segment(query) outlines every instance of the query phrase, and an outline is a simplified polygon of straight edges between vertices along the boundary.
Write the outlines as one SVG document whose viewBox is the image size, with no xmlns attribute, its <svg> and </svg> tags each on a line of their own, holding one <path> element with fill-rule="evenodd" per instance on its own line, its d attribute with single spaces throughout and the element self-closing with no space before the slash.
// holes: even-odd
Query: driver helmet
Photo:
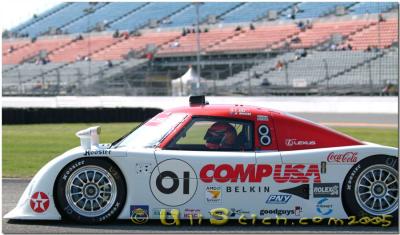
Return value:
<svg viewBox="0 0 400 235">
<path fill-rule="evenodd" d="M 216 122 L 208 129 L 204 137 L 206 141 L 206 147 L 213 150 L 222 149 L 232 148 L 235 142 L 237 135 L 235 128 L 230 124 L 225 122 Z"/>
</svg>

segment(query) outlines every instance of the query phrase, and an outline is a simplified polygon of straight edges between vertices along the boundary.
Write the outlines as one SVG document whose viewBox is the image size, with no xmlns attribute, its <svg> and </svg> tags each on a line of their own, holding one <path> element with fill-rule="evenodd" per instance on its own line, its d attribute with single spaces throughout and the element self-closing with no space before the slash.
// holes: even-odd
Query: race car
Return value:
<svg viewBox="0 0 400 235">
<path fill-rule="evenodd" d="M 77 132 L 81 145 L 51 160 L 36 174 L 27 187 L 15 208 L 7 214 L 5 218 L 23 220 L 59 220 L 63 219 L 92 224 L 109 222 L 116 219 L 160 219 L 160 211 L 178 210 L 180 219 L 186 219 L 201 214 L 204 219 L 211 218 L 210 211 L 216 208 L 227 208 L 229 218 L 238 218 L 244 215 L 256 215 L 257 219 L 280 216 L 289 219 L 312 218 L 316 216 L 323 218 L 347 218 L 351 216 L 376 216 L 391 215 L 397 218 L 399 194 L 398 160 L 397 149 L 376 144 L 363 142 L 323 126 L 280 111 L 236 104 L 228 105 L 210 105 L 203 96 L 191 96 L 189 106 L 174 108 L 162 112 L 111 144 L 99 144 L 100 127 L 93 127 Z"/>
</svg>

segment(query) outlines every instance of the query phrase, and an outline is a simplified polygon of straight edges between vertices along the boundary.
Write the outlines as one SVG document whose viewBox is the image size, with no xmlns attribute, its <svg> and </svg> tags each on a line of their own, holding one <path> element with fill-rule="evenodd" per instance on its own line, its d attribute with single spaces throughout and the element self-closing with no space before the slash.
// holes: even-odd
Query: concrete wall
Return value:
<svg viewBox="0 0 400 235">
<path fill-rule="evenodd" d="M 241 104 L 258 106 L 270 108 L 288 112 L 319 113 L 360 113 L 383 114 L 398 114 L 398 97 L 348 97 L 344 96 L 334 97 L 271 97 L 214 97 L 210 96 L 205 98 L 212 104 Z M 40 107 L 45 108 L 115 108 L 119 107 L 124 108 L 135 108 L 137 107 L 162 109 L 163 110 L 174 107 L 188 105 L 188 97 L 147 97 L 143 96 L 139 97 L 115 96 L 99 96 L 89 97 L 63 96 L 61 97 L 3 97 L 2 102 L 3 108 L 36 108 Z"/>
</svg>

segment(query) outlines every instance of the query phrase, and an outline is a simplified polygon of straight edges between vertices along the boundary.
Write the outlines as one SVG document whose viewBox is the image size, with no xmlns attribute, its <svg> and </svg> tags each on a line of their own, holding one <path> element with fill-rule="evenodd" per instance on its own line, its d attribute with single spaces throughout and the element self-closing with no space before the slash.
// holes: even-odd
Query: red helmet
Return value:
<svg viewBox="0 0 400 235">
<path fill-rule="evenodd" d="M 206 146 L 208 149 L 212 149 L 214 150 L 219 149 L 230 148 L 234 145 L 237 135 L 236 131 L 234 127 L 228 123 L 224 122 L 216 122 L 208 129 L 206 134 L 205 134 L 204 138 L 206 141 Z"/>
</svg>

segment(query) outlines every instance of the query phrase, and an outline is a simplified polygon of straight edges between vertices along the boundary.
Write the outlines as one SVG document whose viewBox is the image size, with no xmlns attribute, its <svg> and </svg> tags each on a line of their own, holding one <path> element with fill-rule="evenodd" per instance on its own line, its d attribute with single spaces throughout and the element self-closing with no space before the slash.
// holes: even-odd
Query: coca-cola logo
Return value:
<svg viewBox="0 0 400 235">
<path fill-rule="evenodd" d="M 327 157 L 327 161 L 330 162 L 347 163 L 353 163 L 357 162 L 358 156 L 357 158 L 358 152 L 353 152 L 339 153 L 331 152 Z"/>
</svg>

